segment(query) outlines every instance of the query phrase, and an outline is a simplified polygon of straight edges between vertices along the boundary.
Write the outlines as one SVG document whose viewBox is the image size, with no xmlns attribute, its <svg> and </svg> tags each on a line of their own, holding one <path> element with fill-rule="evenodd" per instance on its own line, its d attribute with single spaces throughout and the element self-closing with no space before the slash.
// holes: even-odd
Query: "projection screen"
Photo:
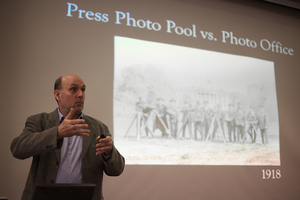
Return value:
<svg viewBox="0 0 300 200">
<path fill-rule="evenodd" d="M 104 199 L 132 199 L 136 200 L 175 199 L 299 199 L 300 153 L 298 126 L 300 107 L 299 85 L 300 15 L 299 10 L 261 1 L 244 1 L 232 0 L 210 1 L 190 0 L 140 1 L 114 0 L 110 1 L 96 0 L 75 0 L 71 1 L 51 0 L 1 0 L 1 82 L 2 96 L 1 100 L 3 112 L 1 116 L 1 167 L 0 196 L 13 200 L 20 199 L 32 159 L 20 160 L 13 158 L 9 149 L 12 139 L 21 133 L 27 117 L 36 113 L 53 111 L 57 106 L 53 94 L 53 86 L 55 79 L 64 74 L 76 74 L 82 78 L 87 86 L 84 113 L 98 119 L 107 124 L 113 136 L 114 144 L 126 160 L 125 172 L 119 177 L 104 176 Z"/>
</svg>

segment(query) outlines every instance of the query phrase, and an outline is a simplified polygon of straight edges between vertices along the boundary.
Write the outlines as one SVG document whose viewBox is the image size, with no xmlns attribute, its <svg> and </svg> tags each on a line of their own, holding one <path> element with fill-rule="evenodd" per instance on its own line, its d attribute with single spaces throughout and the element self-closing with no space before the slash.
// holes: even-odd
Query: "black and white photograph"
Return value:
<svg viewBox="0 0 300 200">
<path fill-rule="evenodd" d="M 115 36 L 114 98 L 113 110 L 114 118 L 114 136 L 115 142 L 127 158 L 127 164 L 140 165 L 259 165 L 280 165 L 278 112 L 273 62 L 248 57 L 159 43 Z"/>
</svg>

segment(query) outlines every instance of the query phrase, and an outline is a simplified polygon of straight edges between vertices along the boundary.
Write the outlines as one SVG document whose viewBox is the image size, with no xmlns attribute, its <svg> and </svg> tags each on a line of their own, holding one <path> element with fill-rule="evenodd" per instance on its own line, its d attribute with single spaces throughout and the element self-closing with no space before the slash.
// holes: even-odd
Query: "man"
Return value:
<svg viewBox="0 0 300 200">
<path fill-rule="evenodd" d="M 164 99 L 162 98 L 158 98 L 157 101 L 156 109 L 154 111 L 156 115 L 155 120 L 155 127 L 161 131 L 162 133 L 162 137 L 167 137 L 169 132 L 169 127 L 167 127 L 167 117 L 166 119 L 167 111 L 167 107 L 164 103 Z"/>
<path fill-rule="evenodd" d="M 185 138 L 185 131 L 188 126 L 190 137 L 190 139 L 193 139 L 192 132 L 192 110 L 193 112 L 192 104 L 190 102 L 186 101 L 185 100 L 182 108 L 181 111 L 183 113 L 182 116 L 182 126 L 183 138 Z"/>
<path fill-rule="evenodd" d="M 263 144 L 267 144 L 268 142 L 267 134 L 268 124 L 268 118 L 267 114 L 263 105 L 261 105 L 260 108 L 258 118 L 258 124 L 259 130 L 260 128 L 262 142 Z"/>
<path fill-rule="evenodd" d="M 250 110 L 248 114 L 247 115 L 247 121 L 249 126 L 247 130 L 247 131 L 251 138 L 253 144 L 254 143 L 256 142 L 256 136 L 258 120 L 258 117 L 253 106 L 250 106 Z"/>
<path fill-rule="evenodd" d="M 223 124 L 224 116 L 224 112 L 223 112 L 221 104 L 216 104 L 218 105 L 215 105 L 212 123 L 213 123 L 213 126 L 212 139 L 214 139 L 217 131 L 219 129 L 221 129 L 223 136 L 224 144 L 226 141 L 226 140 Z"/>
<path fill-rule="evenodd" d="M 178 127 L 178 122 L 179 112 L 177 107 L 177 103 L 175 99 L 171 99 L 169 105 L 167 109 L 167 113 L 169 117 L 169 120 L 166 122 L 170 122 L 168 123 L 168 127 L 170 127 L 170 133 L 173 138 L 175 138 L 177 137 Z"/>
<path fill-rule="evenodd" d="M 237 109 L 235 117 L 236 133 L 237 138 L 236 142 L 238 143 L 241 139 L 241 142 L 245 142 L 243 141 L 244 139 L 244 132 L 246 119 L 245 118 L 245 113 L 243 108 L 243 104 L 242 103 L 238 103 Z"/>
<path fill-rule="evenodd" d="M 137 102 L 135 107 L 136 109 L 136 116 L 138 128 L 138 139 L 139 139 L 142 132 L 141 133 L 141 128 L 144 124 L 144 128 L 147 137 L 152 137 L 153 135 L 152 130 L 153 132 L 152 127 L 150 129 L 149 125 L 152 120 L 152 116 L 151 113 L 154 108 L 148 106 L 146 102 L 141 99 L 143 98 L 140 97 L 138 102 Z"/>
<path fill-rule="evenodd" d="M 233 104 L 230 103 L 228 106 L 229 107 L 227 111 L 225 116 L 225 120 L 227 124 L 227 130 L 230 143 L 231 142 L 235 142 L 236 141 L 236 137 L 235 130 L 236 132 L 235 128 L 236 130 L 235 123 L 235 113 L 236 115 Z"/>
<path fill-rule="evenodd" d="M 204 111 L 205 115 L 204 115 L 205 131 L 205 137 L 206 139 L 209 132 L 210 128 L 212 124 L 212 117 L 213 113 L 211 107 L 210 109 L 208 101 L 204 101 Z"/>
<path fill-rule="evenodd" d="M 28 118 L 22 133 L 11 142 L 11 149 L 13 156 L 19 159 L 25 159 L 33 156 L 32 163 L 25 188 L 22 196 L 22 200 L 31 200 L 35 186 L 37 183 L 89 183 L 96 184 L 96 188 L 93 196 L 93 200 L 98 200 L 103 199 L 102 190 L 103 170 L 107 175 L 114 176 L 118 176 L 123 172 L 125 161 L 123 157 L 114 146 L 107 126 L 99 121 L 82 113 L 84 105 L 86 87 L 83 81 L 78 76 L 70 74 L 62 76 L 56 80 L 54 88 L 54 95 L 59 107 L 51 113 L 41 113 Z M 106 139 L 100 139 L 101 134 L 107 135 Z"/>
<path fill-rule="evenodd" d="M 200 133 L 201 139 L 203 141 L 205 140 L 204 135 L 204 130 L 205 124 L 204 119 L 205 113 L 204 109 L 201 105 L 200 101 L 197 101 L 196 104 L 194 111 L 194 132 L 195 140 L 197 140 L 197 136 L 198 128 Z"/>
</svg>

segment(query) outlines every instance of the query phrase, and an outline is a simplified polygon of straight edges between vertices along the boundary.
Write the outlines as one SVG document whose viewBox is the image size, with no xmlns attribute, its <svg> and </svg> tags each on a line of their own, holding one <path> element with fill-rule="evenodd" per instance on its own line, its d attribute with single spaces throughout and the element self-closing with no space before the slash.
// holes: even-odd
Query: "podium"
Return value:
<svg viewBox="0 0 300 200">
<path fill-rule="evenodd" d="M 92 199 L 96 185 L 94 184 L 37 184 L 35 188 L 32 200 L 92 200 Z"/>
</svg>

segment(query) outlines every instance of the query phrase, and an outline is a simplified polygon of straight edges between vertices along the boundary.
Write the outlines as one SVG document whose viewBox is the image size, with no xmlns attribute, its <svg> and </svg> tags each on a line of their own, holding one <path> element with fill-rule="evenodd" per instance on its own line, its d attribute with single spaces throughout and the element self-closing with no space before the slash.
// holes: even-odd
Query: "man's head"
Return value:
<svg viewBox="0 0 300 200">
<path fill-rule="evenodd" d="M 59 107 L 61 113 L 65 116 L 67 116 L 70 111 L 71 108 L 75 109 L 74 110 L 74 118 L 78 118 L 80 115 L 82 111 L 84 106 L 85 92 L 86 87 L 84 83 L 81 79 L 81 78 L 76 75 L 72 74 L 68 74 L 70 75 L 65 75 L 58 78 L 55 83 L 54 88 L 54 95 Z"/>
</svg>

